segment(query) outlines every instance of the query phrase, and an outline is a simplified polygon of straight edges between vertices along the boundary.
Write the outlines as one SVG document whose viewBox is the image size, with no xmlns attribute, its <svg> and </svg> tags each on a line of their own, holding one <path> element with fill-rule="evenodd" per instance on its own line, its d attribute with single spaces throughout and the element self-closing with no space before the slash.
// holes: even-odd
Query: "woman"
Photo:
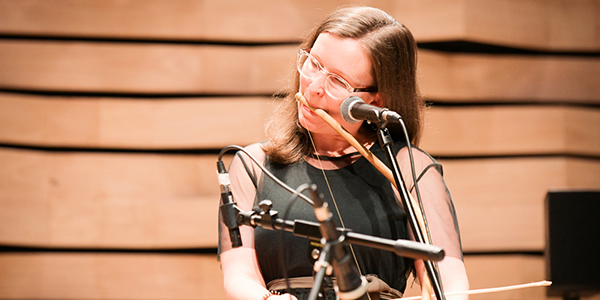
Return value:
<svg viewBox="0 0 600 300">
<path fill-rule="evenodd" d="M 418 94 L 416 80 L 416 44 L 409 30 L 381 10 L 368 7 L 345 7 L 334 12 L 312 31 L 298 52 L 297 71 L 292 81 L 290 95 L 282 102 L 280 111 L 268 122 L 269 141 L 248 146 L 246 150 L 280 179 L 293 188 L 309 182 L 317 185 L 333 213 L 336 224 L 357 232 L 392 239 L 411 239 L 405 211 L 397 200 L 398 195 L 389 182 L 341 136 L 308 108 L 295 100 L 296 91 L 302 93 L 310 106 L 325 110 L 362 144 L 386 162 L 385 154 L 378 144 L 375 128 L 366 122 L 348 123 L 341 116 L 339 107 L 348 96 L 358 96 L 369 104 L 388 108 L 402 115 L 412 144 L 417 145 L 420 138 L 422 101 Z M 314 261 L 310 254 L 320 246 L 286 232 L 283 243 L 279 242 L 280 232 L 246 226 L 240 227 L 243 246 L 232 249 L 226 227 L 221 224 L 220 255 L 226 293 L 229 299 L 283 299 L 306 298 L 310 286 L 293 286 L 292 295 L 274 293 L 270 290 L 282 290 L 281 285 L 273 287 L 285 276 L 293 278 L 311 278 Z M 447 256 L 438 264 L 445 292 L 468 289 L 457 224 L 451 199 L 441 174 L 441 167 L 425 152 L 415 149 L 414 156 L 419 188 L 434 244 L 443 248 Z M 230 167 L 231 185 L 235 199 L 242 210 L 249 211 L 262 199 L 273 200 L 273 209 L 284 214 L 292 197 L 268 178 L 242 154 L 235 157 Z M 419 281 L 423 279 L 423 262 L 399 257 L 392 253 L 361 246 L 352 246 L 352 254 L 362 274 L 374 274 L 383 282 L 388 295 L 399 297 L 405 288 L 408 275 L 415 268 Z M 415 196 L 408 152 L 402 129 L 389 124 L 388 128 L 394 140 L 394 149 L 406 185 Z M 313 209 L 304 203 L 298 202 L 290 206 L 287 219 L 315 220 Z"/>
</svg>

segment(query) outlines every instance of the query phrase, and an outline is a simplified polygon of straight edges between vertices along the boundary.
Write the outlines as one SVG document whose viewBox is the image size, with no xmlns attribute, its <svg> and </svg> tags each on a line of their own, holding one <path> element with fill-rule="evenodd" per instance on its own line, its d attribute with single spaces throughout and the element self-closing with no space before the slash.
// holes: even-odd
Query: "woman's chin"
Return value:
<svg viewBox="0 0 600 300">
<path fill-rule="evenodd" d="M 299 122 L 302 127 L 308 131 L 313 132 L 316 128 L 316 126 L 309 121 L 303 118 L 299 118 Z"/>
</svg>

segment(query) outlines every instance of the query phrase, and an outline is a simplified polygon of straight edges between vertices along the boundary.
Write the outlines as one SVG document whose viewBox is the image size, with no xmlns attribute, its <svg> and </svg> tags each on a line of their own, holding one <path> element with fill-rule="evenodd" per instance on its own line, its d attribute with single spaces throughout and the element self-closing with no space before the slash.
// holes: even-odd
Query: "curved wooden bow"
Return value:
<svg viewBox="0 0 600 300">
<path fill-rule="evenodd" d="M 535 282 L 531 283 L 507 286 L 503 287 L 491 288 L 480 289 L 464 291 L 454 292 L 445 293 L 446 296 L 463 295 L 481 294 L 499 292 L 507 291 L 526 288 L 539 287 L 546 287 L 551 285 L 552 283 L 551 281 L 547 281 L 543 281 Z M 398 299 L 393 300 L 417 300 L 423 298 L 420 296 L 413 296 L 415 297 L 410 297 Z"/>
<path fill-rule="evenodd" d="M 320 117 L 355 148 L 380 172 L 389 180 L 396 189 L 398 189 L 395 179 L 391 170 L 368 149 L 364 145 L 359 142 L 344 128 L 324 110 L 310 106 L 304 97 L 300 92 L 295 95 L 296 99 Z M 420 206 L 410 194 L 408 194 L 409 201 L 414 210 L 421 232 L 425 233 L 429 232 L 426 227 Z M 424 276 L 421 286 L 423 299 L 431 299 L 431 283 L 428 277 Z M 431 244 L 431 238 L 429 237 L 425 240 L 427 244 Z"/>
<path fill-rule="evenodd" d="M 334 119 L 329 114 L 323 110 L 310 106 L 304 97 L 300 92 L 295 95 L 297 100 L 307 107 L 321 118 L 352 145 L 392 183 L 396 189 L 398 188 L 392 173 L 387 166 L 376 157 L 373 153 L 360 143 Z M 498 292 L 524 288 L 550 286 L 551 281 L 542 281 L 532 283 L 493 288 L 444 293 L 447 295 L 461 295 L 478 294 Z M 422 295 L 417 297 L 401 298 L 406 300 L 413 299 L 431 299 L 431 284 L 428 277 L 424 276 L 424 281 L 421 286 Z M 422 232 L 428 232 L 425 227 L 426 226 L 422 217 L 423 215 L 418 204 L 409 193 L 410 202 L 415 210 L 417 219 Z M 429 236 L 427 242 L 431 245 L 431 240 Z"/>
</svg>

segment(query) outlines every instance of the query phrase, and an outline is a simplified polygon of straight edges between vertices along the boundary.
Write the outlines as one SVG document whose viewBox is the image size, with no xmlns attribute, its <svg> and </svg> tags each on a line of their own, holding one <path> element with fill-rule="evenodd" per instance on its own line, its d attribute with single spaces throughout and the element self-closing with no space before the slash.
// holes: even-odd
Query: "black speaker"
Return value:
<svg viewBox="0 0 600 300">
<path fill-rule="evenodd" d="M 547 279 L 553 282 L 547 290 L 547 296 L 561 296 L 567 299 L 576 299 L 582 296 L 588 296 L 600 292 L 600 191 L 552 191 L 547 193 L 545 201 L 546 219 L 546 244 L 545 255 Z"/>
</svg>

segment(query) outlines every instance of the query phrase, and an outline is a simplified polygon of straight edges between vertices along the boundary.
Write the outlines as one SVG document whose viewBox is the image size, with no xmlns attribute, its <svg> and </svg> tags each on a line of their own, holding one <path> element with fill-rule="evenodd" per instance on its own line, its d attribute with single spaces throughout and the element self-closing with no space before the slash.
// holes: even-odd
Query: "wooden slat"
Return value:
<svg viewBox="0 0 600 300">
<path fill-rule="evenodd" d="M 54 247 L 148 248 L 217 247 L 217 212 L 219 192 L 215 174 L 216 156 L 131 154 L 71 153 L 45 152 L 0 148 L 0 162 L 4 169 L 0 176 L 0 207 L 0 244 Z M 466 251 L 511 251 L 515 250 L 540 251 L 543 247 L 543 200 L 548 189 L 561 189 L 600 188 L 600 161 L 594 160 L 551 157 L 547 158 L 519 158 L 463 160 L 443 160 L 447 182 L 454 198 L 462 231 L 463 243 Z"/>
<path fill-rule="evenodd" d="M 123 254 L 112 254 L 32 253 L 28 254 L 4 253 L 0 255 L 0 281 L 0 298 L 7 299 L 203 299 L 212 300 L 225 299 L 221 273 L 214 255 L 193 256 L 189 255 Z M 471 256 L 466 255 L 465 261 L 471 289 L 498 287 L 546 280 L 543 257 L 535 256 L 507 255 Z M 559 299 L 546 297 L 545 288 L 532 288 L 498 293 L 471 296 L 470 299 L 514 300 L 519 299 Z M 417 284 L 411 285 L 410 281 L 406 296 L 420 295 Z M 600 299 L 600 296 L 581 298 L 585 300 Z"/>
<path fill-rule="evenodd" d="M 270 94 L 283 89 L 289 73 L 294 71 L 295 46 L 276 46 L 234 47 L 207 45 L 184 45 L 40 41 L 0 40 L 0 88 L 25 89 L 48 91 L 82 92 L 201 94 Z M 589 57 L 481 56 L 477 55 L 447 54 L 422 50 L 420 54 L 419 67 L 423 92 L 427 98 L 438 100 L 486 101 L 517 102 L 522 101 L 553 102 L 597 103 L 600 92 L 600 59 Z"/>
<path fill-rule="evenodd" d="M 138 254 L 68 253 L 0 253 L 0 298 L 5 299 L 154 299 L 197 299 L 213 300 L 226 299 L 223 289 L 223 282 L 219 264 L 216 259 L 216 255 Z"/>
<path fill-rule="evenodd" d="M 452 194 L 458 216 L 464 250 L 470 252 L 503 251 L 543 251 L 545 243 L 544 202 L 547 191 L 554 190 L 600 189 L 600 160 L 544 157 L 536 158 L 522 158 L 473 159 L 461 160 L 440 160 L 444 167 L 446 182 Z"/>
<path fill-rule="evenodd" d="M 471 102 L 489 101 L 496 102 L 554 102 L 599 103 L 598 94 L 600 94 L 600 59 L 596 57 L 568 57 L 546 56 L 516 55 L 497 55 L 443 54 L 436 52 L 421 50 L 420 53 L 418 69 L 422 77 L 420 81 L 423 94 L 426 98 L 441 101 L 448 100 L 452 101 Z"/>
<path fill-rule="evenodd" d="M 0 93 L 0 142 L 12 144 L 41 146 L 99 148 L 155 149 L 221 148 L 230 144 L 245 145 L 265 139 L 264 122 L 273 111 L 277 101 L 267 97 L 235 98 L 191 98 L 149 99 L 62 97 L 37 96 Z"/>
<path fill-rule="evenodd" d="M 420 146 L 434 155 L 447 156 L 515 155 L 544 154 L 564 154 L 600 156 L 600 109 L 587 108 L 552 106 L 483 106 L 481 107 L 439 107 L 428 110 L 423 140 Z"/>
<path fill-rule="evenodd" d="M 202 299 L 212 300 L 226 299 L 223 291 L 222 277 L 215 255 L 191 256 L 193 255 L 115 254 L 32 253 L 30 254 L 4 253 L 0 255 L 1 272 L 0 278 L 3 283 L 0 287 L 0 298 L 7 299 Z M 465 256 L 465 263 L 472 289 L 496 287 L 534 282 L 545 280 L 544 262 L 542 256 L 498 255 L 496 256 Z M 471 296 L 470 299 L 512 300 L 517 299 L 559 299 L 546 297 L 545 288 L 532 288 L 498 293 Z M 410 289 L 410 284 L 406 292 L 407 296 L 419 295 L 418 285 L 414 284 Z M 600 299 L 597 295 L 581 299 Z"/>
<path fill-rule="evenodd" d="M 533 0 L 519 1 L 502 0 L 498 1 L 464 0 L 454 0 L 450 1 L 436 0 L 416 1 L 397 1 L 393 15 L 408 26 L 419 41 L 425 42 L 448 41 L 466 41 L 529 49 L 561 51 L 598 51 L 600 47 L 600 34 L 598 30 L 600 22 L 600 2 L 596 0 L 580 0 L 576 1 L 562 0 L 537 1 Z"/>
<path fill-rule="evenodd" d="M 215 255 L 193 256 L 188 255 L 122 254 L 29 254 L 5 253 L 0 255 L 0 265 L 3 271 L 0 275 L 3 284 L 0 290 L 0 297 L 15 299 L 174 299 L 225 299 L 222 289 L 222 278 Z M 465 263 L 472 289 L 495 287 L 545 280 L 544 262 L 542 257 L 511 255 L 497 256 L 465 256 Z M 545 291 L 542 287 L 500 293 L 472 296 L 472 299 L 545 299 Z M 417 284 L 407 290 L 406 295 L 410 296 L 418 294 Z"/>
<path fill-rule="evenodd" d="M 275 109 L 277 101 L 267 97 L 245 98 L 128 99 L 108 98 L 54 97 L 0 93 L 0 142 L 21 145 L 65 147 L 84 147 L 142 149 L 220 148 L 230 144 L 246 145 L 264 139 L 264 122 Z M 434 155 L 453 156 L 547 154 L 567 154 L 600 156 L 600 113 L 597 109 L 555 106 L 484 106 L 480 107 L 434 107 L 428 110 L 427 121 L 421 146 Z"/>
<path fill-rule="evenodd" d="M 7 88 L 56 91 L 134 93 L 166 93 L 185 94 L 194 93 L 223 94 L 270 94 L 282 87 L 282 82 L 294 68 L 295 46 L 283 46 L 235 47 L 204 45 L 134 44 L 106 43 L 0 40 L 0 87 Z"/>
<path fill-rule="evenodd" d="M 205 1 L 173 0 L 101 1 L 26 0 L 19 1 L 2 0 L 0 4 L 0 33 L 17 35 L 95 37 L 189 40 L 239 41 L 246 42 L 271 42 L 296 41 L 328 13 L 338 6 L 357 2 L 355 1 L 269 1 L 263 0 L 250 2 L 237 0 Z M 377 0 L 369 4 L 386 10 L 412 30 L 418 41 L 446 41 L 451 40 L 481 42 L 516 47 L 553 50 L 580 51 L 600 51 L 599 23 L 600 5 L 597 0 L 577 1 L 561 0 L 543 1 L 527 0 L 523 1 L 433 0 L 424 1 L 420 0 L 405 1 Z M 268 14 L 269 18 L 260 17 Z"/>
<path fill-rule="evenodd" d="M 2 0 L 0 4 L 0 33 L 21 34 L 47 36 L 104 37 L 140 39 L 195 40 L 256 42 L 283 42 L 296 41 L 315 23 L 336 7 L 349 2 L 340 0 L 328 1 L 279 1 L 275 2 L 266 0 L 251 1 L 227 0 L 223 1 L 191 0 L 147 0 L 124 1 L 120 0 L 98 1 L 72 1 L 56 0 L 40 1 L 36 0 L 14 1 Z"/>
<path fill-rule="evenodd" d="M 541 281 L 546 280 L 544 257 L 538 256 L 506 255 L 483 255 L 471 256 L 467 255 L 464 259 L 471 290 L 489 288 L 494 288 Z M 546 289 L 542 287 L 531 288 L 494 293 L 474 295 L 468 297 L 472 300 L 510 300 L 525 299 L 529 300 L 560 299 L 546 296 Z M 407 297 L 420 295 L 419 285 L 415 283 L 407 289 L 405 296 Z"/>
<path fill-rule="evenodd" d="M 102 248 L 146 248 L 217 247 L 217 222 L 219 199 L 219 189 L 216 178 L 216 155 L 190 155 L 71 153 L 31 151 L 0 148 L 0 191 L 0 224 L 0 244 L 28 246 Z"/>
<path fill-rule="evenodd" d="M 596 51 L 600 50 L 600 1 L 595 0 L 573 1 L 556 0 L 548 1 L 485 1 L 469 0 L 466 8 L 468 35 L 475 40 L 529 48 L 560 50 L 579 50 Z M 489 38 L 491 33 L 494 38 Z M 507 13 L 505 15 L 497 12 Z"/>
</svg>

